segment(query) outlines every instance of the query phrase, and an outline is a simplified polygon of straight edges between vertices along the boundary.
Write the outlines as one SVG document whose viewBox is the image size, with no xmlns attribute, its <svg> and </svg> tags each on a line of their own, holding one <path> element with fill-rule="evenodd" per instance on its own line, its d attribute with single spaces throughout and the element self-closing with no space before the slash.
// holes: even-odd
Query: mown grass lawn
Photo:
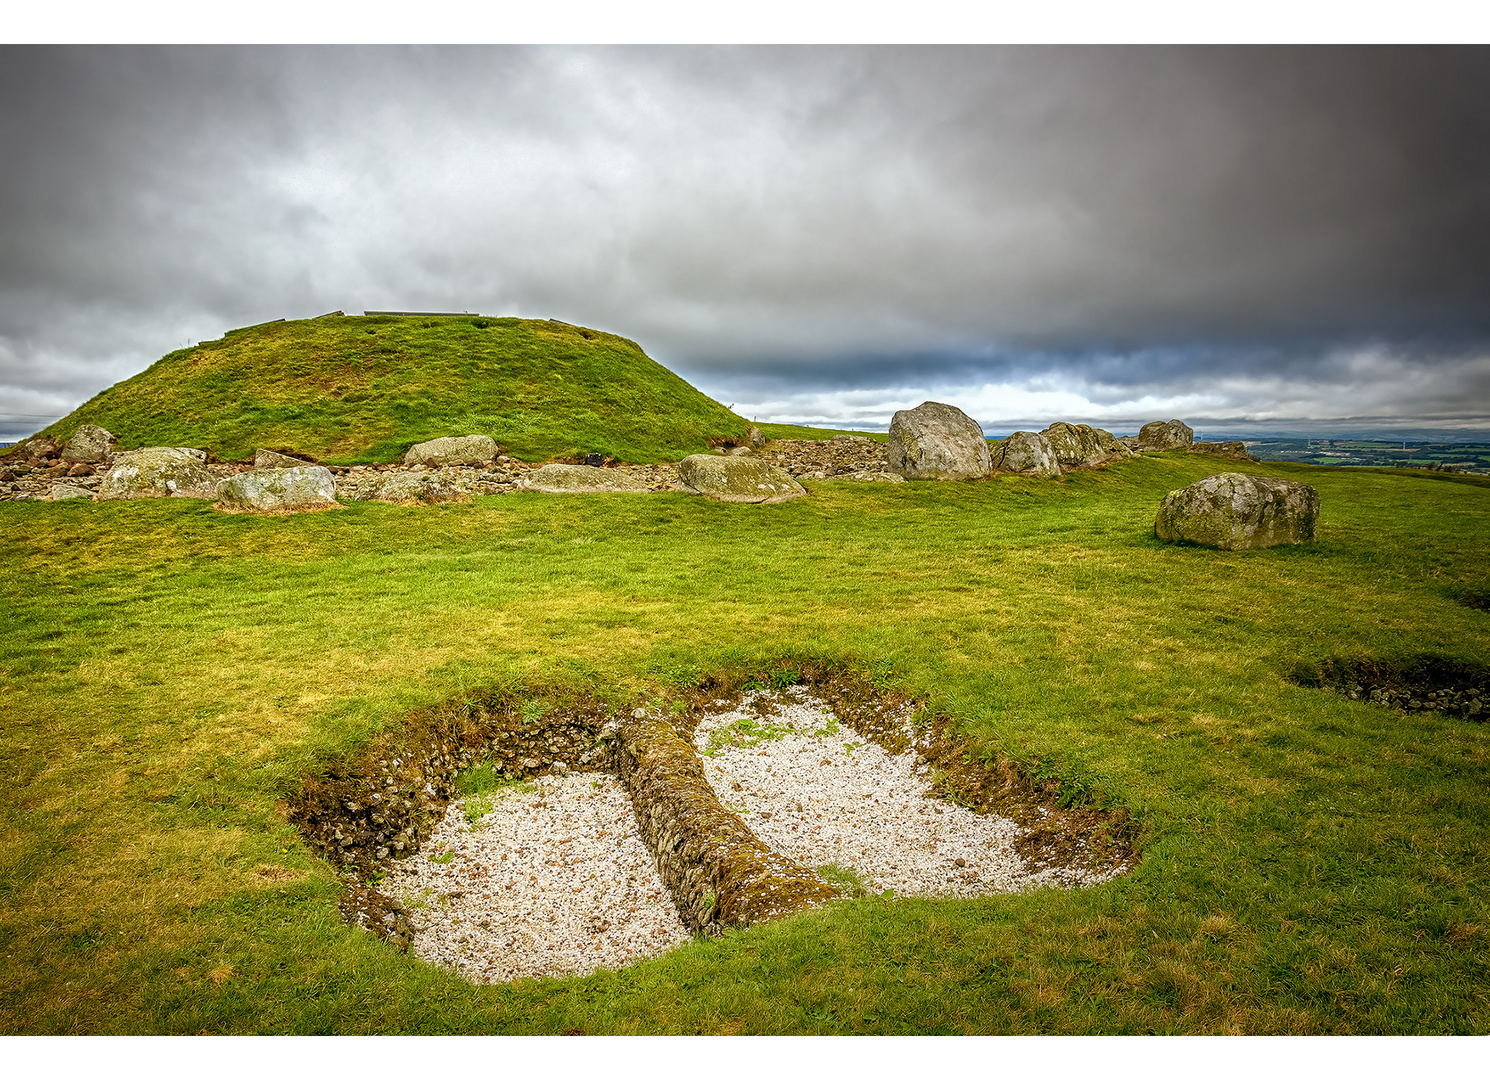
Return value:
<svg viewBox="0 0 1490 1080">
<path fill-rule="evenodd" d="M 1490 725 L 1383 710 L 1286 680 L 1295 658 L 1437 652 L 1483 664 L 1490 659 L 1490 616 L 1453 598 L 1490 582 L 1490 487 L 1413 476 L 1246 464 L 1247 471 L 1306 479 L 1322 490 L 1320 541 L 1309 548 L 1227 553 L 1156 543 L 1149 528 L 1163 492 L 1218 470 L 1217 462 L 1176 453 L 1047 482 L 812 484 L 812 497 L 770 507 L 726 506 L 683 495 L 479 498 L 469 505 L 417 509 L 368 504 L 299 517 L 220 516 L 202 502 L 0 504 L 2 842 L 0 846 L 0 1028 L 7 1032 L 1278 1032 L 1490 1032 Z M 491 684 L 558 683 L 619 698 L 686 685 L 713 671 L 758 667 L 788 656 L 858 663 L 931 700 L 992 751 L 1034 762 L 1136 815 L 1143 861 L 1109 886 L 965 902 L 863 899 L 689 946 L 659 960 L 585 979 L 472 987 L 339 922 L 337 876 L 303 847 L 277 806 L 318 759 L 349 751 L 414 708 Z"/>
</svg>

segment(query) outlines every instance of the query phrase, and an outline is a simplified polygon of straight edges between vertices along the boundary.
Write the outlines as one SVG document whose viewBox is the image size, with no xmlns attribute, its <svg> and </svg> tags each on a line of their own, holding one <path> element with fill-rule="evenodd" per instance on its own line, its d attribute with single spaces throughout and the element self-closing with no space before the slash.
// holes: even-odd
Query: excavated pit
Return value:
<svg viewBox="0 0 1490 1080">
<path fill-rule="evenodd" d="M 1490 667 L 1425 653 L 1398 661 L 1366 657 L 1330 658 L 1318 663 L 1298 662 L 1288 674 L 1297 685 L 1331 690 L 1347 697 L 1401 712 L 1433 712 L 1474 722 L 1483 722 L 1490 717 Z"/>
<path fill-rule="evenodd" d="M 748 680 L 714 680 L 671 701 L 619 707 L 586 697 L 547 701 L 498 695 L 454 701 L 415 714 L 355 759 L 322 769 L 286 807 L 308 842 L 345 871 L 349 887 L 341 909 L 348 920 L 476 981 L 585 973 L 658 954 L 692 935 L 765 922 L 893 881 L 893 895 L 960 896 L 1107 880 L 1135 862 L 1134 828 L 1124 812 L 1074 805 L 1070 786 L 1009 761 L 983 762 L 949 722 L 851 672 L 797 665 Z M 857 767 L 874 753 L 902 774 L 872 773 L 856 781 L 882 811 L 876 840 L 828 849 L 789 842 L 790 809 L 766 809 L 764 788 L 745 803 L 726 768 L 741 745 L 710 745 L 720 729 L 758 731 L 763 724 L 774 732 L 748 763 L 807 783 L 801 755 L 795 768 L 762 760 L 777 747 L 822 754 L 820 773 L 833 753 Z M 869 818 L 786 784 L 775 794 L 819 816 L 801 827 L 869 830 Z M 489 770 L 502 787 L 480 804 L 459 801 L 458 776 L 475 766 Z M 852 853 L 872 849 L 932 870 L 913 880 Z M 914 855 L 894 853 L 895 837 L 914 834 L 911 823 L 936 826 Z M 1004 869 L 992 874 L 984 864 L 995 857 Z M 834 739 L 812 725 L 834 727 Z"/>
</svg>

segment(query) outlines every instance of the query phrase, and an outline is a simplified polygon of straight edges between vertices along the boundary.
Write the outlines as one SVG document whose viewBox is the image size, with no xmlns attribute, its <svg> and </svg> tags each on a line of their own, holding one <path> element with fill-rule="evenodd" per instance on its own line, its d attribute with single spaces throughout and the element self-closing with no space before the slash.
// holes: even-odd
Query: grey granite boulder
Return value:
<svg viewBox="0 0 1490 1080">
<path fill-rule="evenodd" d="M 490 436 L 474 434 L 461 437 L 443 437 L 416 444 L 406 452 L 403 463 L 407 466 L 485 465 L 497 456 L 498 446 Z"/>
<path fill-rule="evenodd" d="M 1184 541 L 1225 550 L 1263 548 L 1283 544 L 1305 544 L 1314 540 L 1320 504 L 1318 491 L 1309 485 L 1283 479 L 1222 472 L 1167 494 L 1161 505 L 1154 524 L 1155 536 L 1164 541 Z"/>
<path fill-rule="evenodd" d="M 582 465 L 556 463 L 543 466 L 528 473 L 518 486 L 525 490 L 558 494 L 573 493 L 648 493 L 650 489 L 625 474 L 613 470 Z"/>
<path fill-rule="evenodd" d="M 117 441 L 116 437 L 98 425 L 84 424 L 77 429 L 62 450 L 60 455 L 62 460 L 69 463 L 97 463 L 110 461 Z"/>
<path fill-rule="evenodd" d="M 775 503 L 805 495 L 807 491 L 784 470 L 753 457 L 733 457 L 708 454 L 696 454 L 685 458 L 679 465 L 679 480 L 685 490 L 724 502 L 754 503 Z"/>
<path fill-rule="evenodd" d="M 259 469 L 230 476 L 219 482 L 216 489 L 219 509 L 267 512 L 281 512 L 329 508 L 336 505 L 335 478 L 327 468 L 316 464 L 298 467 Z"/>
<path fill-rule="evenodd" d="M 760 449 L 767 445 L 768 440 L 758 427 L 753 424 L 747 428 L 747 444 L 754 449 Z"/>
<path fill-rule="evenodd" d="M 466 493 L 451 480 L 436 473 L 389 472 L 374 474 L 359 481 L 355 490 L 349 497 L 354 501 L 376 501 L 398 503 L 434 503 L 456 501 L 466 498 Z"/>
<path fill-rule="evenodd" d="M 316 465 L 314 461 L 306 460 L 266 449 L 258 449 L 255 453 L 253 464 L 255 470 L 274 468 L 295 468 Z"/>
<path fill-rule="evenodd" d="M 1174 449 L 1190 447 L 1194 440 L 1193 429 L 1176 418 L 1166 422 L 1156 421 L 1143 425 L 1138 436 L 1138 449 L 1153 452 L 1160 452 Z"/>
<path fill-rule="evenodd" d="M 216 480 L 205 464 L 205 452 L 186 448 L 162 447 L 147 447 L 114 455 L 114 463 L 100 486 L 97 497 L 101 500 L 165 497 L 183 497 L 212 498 L 216 492 Z"/>
<path fill-rule="evenodd" d="M 892 417 L 887 448 L 889 469 L 908 479 L 966 480 L 987 477 L 992 467 L 989 446 L 981 427 L 961 410 L 949 405 L 927 401 L 914 409 L 896 411 Z"/>
<path fill-rule="evenodd" d="M 1021 431 L 1013 433 L 995 446 L 993 453 L 994 465 L 998 471 L 1009 472 L 1040 478 L 1055 478 L 1061 476 L 1062 471 L 1053 446 L 1048 438 L 1043 434 Z"/>
<path fill-rule="evenodd" d="M 1057 463 L 1064 468 L 1096 466 L 1131 456 L 1131 452 L 1109 432 L 1083 424 L 1057 422 L 1040 433 L 1050 442 Z"/>
</svg>

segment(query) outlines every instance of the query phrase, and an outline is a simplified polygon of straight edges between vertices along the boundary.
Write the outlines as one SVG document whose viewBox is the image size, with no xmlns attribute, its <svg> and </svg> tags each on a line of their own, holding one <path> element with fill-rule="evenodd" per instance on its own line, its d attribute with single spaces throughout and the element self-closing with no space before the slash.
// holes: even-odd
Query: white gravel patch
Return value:
<svg viewBox="0 0 1490 1080">
<path fill-rule="evenodd" d="M 971 897 L 1057 885 L 1093 884 L 1116 875 L 1058 866 L 1032 873 L 1013 847 L 1022 827 L 1007 818 L 978 813 L 930 795 L 929 770 L 917 764 L 915 747 L 895 757 L 834 719 L 822 703 L 803 693 L 764 696 L 780 713 L 765 717 L 748 707 L 761 692 L 755 692 L 736 710 L 704 717 L 695 732 L 694 745 L 703 757 L 705 774 L 716 793 L 772 849 L 814 869 L 831 863 L 859 874 L 868 890 L 879 893 L 892 888 L 896 896 Z"/>
<path fill-rule="evenodd" d="M 463 802 L 451 803 L 443 820 L 416 855 L 395 862 L 378 888 L 410 909 L 415 955 L 481 983 L 522 977 L 585 975 L 661 954 L 690 939 L 640 837 L 629 799 L 618 778 L 598 772 L 537 779 L 533 791 L 508 790 L 474 828 L 468 823 Z M 431 861 L 453 853 L 448 862 Z"/>
</svg>

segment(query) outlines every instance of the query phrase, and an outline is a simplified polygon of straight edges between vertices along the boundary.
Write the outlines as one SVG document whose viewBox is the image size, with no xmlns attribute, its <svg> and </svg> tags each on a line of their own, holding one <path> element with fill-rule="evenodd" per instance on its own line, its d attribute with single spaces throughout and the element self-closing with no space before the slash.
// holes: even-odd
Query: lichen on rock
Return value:
<svg viewBox="0 0 1490 1080">
<path fill-rule="evenodd" d="M 324 466 L 309 465 L 300 467 L 256 469 L 225 478 L 217 484 L 218 509 L 258 512 L 282 512 L 329 508 L 336 505 L 336 487 L 334 475 Z"/>
<path fill-rule="evenodd" d="M 1160 506 L 1154 525 L 1155 536 L 1164 541 L 1184 541 L 1225 550 L 1257 549 L 1284 544 L 1301 544 L 1313 542 L 1321 502 L 1316 488 L 1289 480 L 1230 472 L 1217 474 L 1167 494 Z"/>
<path fill-rule="evenodd" d="M 807 491 L 784 470 L 753 457 L 736 457 L 706 454 L 696 454 L 685 458 L 678 466 L 680 483 L 685 489 L 718 501 L 742 503 L 776 503 L 806 495 Z"/>
<path fill-rule="evenodd" d="M 893 414 L 887 446 L 889 469 L 908 479 L 969 480 L 987 477 L 992 468 L 989 446 L 980 425 L 960 409 L 943 403 L 927 401 L 914 409 L 897 411 Z"/>
<path fill-rule="evenodd" d="M 649 493 L 650 487 L 616 470 L 584 465 L 552 463 L 531 471 L 519 484 L 520 489 L 555 494 L 582 493 Z"/>
</svg>

